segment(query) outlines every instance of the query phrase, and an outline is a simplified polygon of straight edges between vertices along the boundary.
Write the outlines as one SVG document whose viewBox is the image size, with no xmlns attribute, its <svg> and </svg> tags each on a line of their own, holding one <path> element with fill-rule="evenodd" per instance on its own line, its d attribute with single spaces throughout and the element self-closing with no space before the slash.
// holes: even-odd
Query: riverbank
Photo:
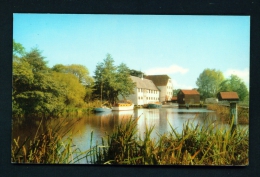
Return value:
<svg viewBox="0 0 260 177">
<path fill-rule="evenodd" d="M 207 107 L 207 109 L 215 111 L 220 119 L 224 122 L 229 123 L 230 121 L 230 108 L 226 106 L 215 104 L 208 104 Z M 237 114 L 238 118 L 238 123 L 241 124 L 249 124 L 249 109 L 241 107 L 238 106 Z"/>
</svg>

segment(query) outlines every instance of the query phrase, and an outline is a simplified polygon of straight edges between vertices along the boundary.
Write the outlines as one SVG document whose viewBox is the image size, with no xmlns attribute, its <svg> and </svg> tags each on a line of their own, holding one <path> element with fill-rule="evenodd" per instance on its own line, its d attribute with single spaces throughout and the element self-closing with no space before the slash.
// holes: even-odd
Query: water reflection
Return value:
<svg viewBox="0 0 260 177">
<path fill-rule="evenodd" d="M 107 138 L 107 136 L 112 134 L 114 128 L 120 123 L 124 123 L 130 119 L 138 119 L 137 126 L 138 131 L 138 135 L 143 139 L 145 135 L 146 127 L 154 126 L 154 130 L 152 134 L 152 138 L 156 138 L 158 134 L 162 134 L 172 131 L 171 126 L 179 133 L 182 133 L 183 124 L 189 121 L 195 125 L 199 124 L 201 125 L 205 125 L 209 124 L 213 121 L 218 121 L 215 112 L 204 109 L 189 109 L 167 108 L 163 108 L 159 109 L 138 109 L 130 111 L 114 111 L 106 113 L 101 113 L 86 115 L 77 118 L 71 117 L 63 118 L 68 122 L 67 126 L 64 126 L 64 130 L 68 130 L 69 126 L 74 122 L 77 121 L 73 127 L 71 135 L 73 139 L 74 144 L 78 147 L 83 150 L 87 150 L 90 146 L 91 133 L 93 130 L 93 141 L 92 145 L 96 145 L 96 142 L 101 143 L 101 137 Z M 17 139 L 17 135 L 25 137 L 29 135 L 34 136 L 40 122 L 39 120 L 35 121 L 28 122 L 22 125 L 14 125 L 13 130 L 13 137 Z M 56 125 L 54 124 L 59 120 L 55 119 L 50 120 L 46 120 L 42 122 L 42 126 L 43 125 L 39 131 L 39 133 L 43 132 L 52 125 Z"/>
</svg>

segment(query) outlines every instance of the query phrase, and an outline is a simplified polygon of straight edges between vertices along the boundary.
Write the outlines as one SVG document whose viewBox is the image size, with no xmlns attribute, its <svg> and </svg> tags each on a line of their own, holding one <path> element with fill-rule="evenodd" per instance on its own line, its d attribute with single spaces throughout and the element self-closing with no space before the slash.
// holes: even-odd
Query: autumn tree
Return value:
<svg viewBox="0 0 260 177">
<path fill-rule="evenodd" d="M 211 97 L 215 97 L 218 92 L 219 92 L 220 88 L 220 84 L 223 82 L 224 78 L 223 74 L 221 71 L 213 69 L 205 69 L 199 76 L 197 79 L 196 84 L 198 87 L 198 91 L 200 92 L 202 100 L 203 99 Z"/>
</svg>

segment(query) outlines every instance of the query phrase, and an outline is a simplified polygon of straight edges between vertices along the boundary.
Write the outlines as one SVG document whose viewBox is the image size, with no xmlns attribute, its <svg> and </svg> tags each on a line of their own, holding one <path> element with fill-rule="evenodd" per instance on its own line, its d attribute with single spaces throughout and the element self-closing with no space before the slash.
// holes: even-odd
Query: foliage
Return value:
<svg viewBox="0 0 260 177">
<path fill-rule="evenodd" d="M 199 76 L 197 79 L 196 84 L 198 87 L 198 91 L 200 92 L 202 99 L 213 97 L 215 97 L 217 93 L 218 93 L 220 88 L 219 87 L 220 83 L 223 82 L 224 78 L 223 74 L 221 71 L 213 69 L 205 69 Z"/>
<path fill-rule="evenodd" d="M 93 78 L 89 76 L 89 72 L 87 68 L 85 66 L 81 65 L 71 64 L 73 65 L 66 65 L 66 66 L 61 64 L 57 64 L 52 67 L 52 70 L 61 73 L 68 74 L 68 73 L 72 74 L 76 77 L 77 77 L 79 82 L 83 85 L 85 86 L 85 92 L 84 101 L 88 101 L 87 102 L 92 99 L 92 94 L 93 90 L 94 82 Z"/>
<path fill-rule="evenodd" d="M 88 74 L 88 69 L 81 65 L 71 65 L 67 66 L 59 65 L 54 66 L 51 71 L 46 62 L 39 49 L 35 48 L 28 52 L 25 51 L 22 45 L 14 41 L 13 58 L 13 92 L 12 96 L 13 106 L 13 116 L 20 116 L 24 115 L 26 117 L 33 116 L 31 117 L 40 116 L 58 116 L 67 107 L 83 107 L 85 104 L 85 100 L 89 98 L 92 93 L 93 79 Z"/>
<path fill-rule="evenodd" d="M 70 73 L 65 74 L 63 73 L 53 72 L 53 77 L 57 82 L 62 89 L 63 92 L 62 93 L 64 97 L 64 104 L 65 102 L 66 106 L 75 107 L 81 107 L 85 104 L 84 101 L 86 91 L 85 87 L 81 84 L 76 76 Z"/>
<path fill-rule="evenodd" d="M 114 103 L 117 99 L 118 95 L 123 95 L 121 96 L 126 97 L 132 93 L 135 85 L 134 84 L 130 78 L 129 69 L 125 64 L 121 64 L 118 66 L 114 66 L 114 61 L 110 54 L 107 54 L 107 57 L 104 59 L 103 63 L 98 63 L 96 67 L 94 79 L 95 79 L 95 93 L 100 96 L 101 99 L 105 99 L 109 101 L 110 103 Z"/>
<path fill-rule="evenodd" d="M 85 85 L 86 86 L 91 86 L 93 83 L 93 78 L 89 76 L 89 72 L 87 68 L 85 66 L 77 64 L 66 65 L 66 66 L 61 64 L 57 64 L 52 67 L 53 72 L 54 71 L 64 73 L 70 73 L 76 76 L 81 84 Z"/>
<path fill-rule="evenodd" d="M 15 42 L 15 40 L 13 40 L 13 56 L 16 57 L 20 57 L 24 55 L 25 53 L 25 49 L 22 45 L 22 44 Z"/>
<path fill-rule="evenodd" d="M 177 96 L 177 95 L 181 89 L 173 89 L 173 96 Z"/>
<path fill-rule="evenodd" d="M 141 77 L 139 78 L 144 77 L 145 77 L 145 74 L 143 72 L 132 69 L 130 71 L 130 75 L 132 76 Z"/>
<path fill-rule="evenodd" d="M 245 99 L 249 94 L 248 90 L 245 84 L 239 77 L 235 75 L 231 75 L 229 79 L 224 80 L 220 85 L 220 91 L 232 91 L 237 92 L 240 100 L 242 101 L 246 100 Z"/>
<path fill-rule="evenodd" d="M 52 114 L 60 110 L 64 106 L 60 102 L 59 94 L 61 90 L 57 85 L 55 80 L 53 80 L 46 64 L 47 63 L 41 55 L 40 51 L 37 49 L 33 49 L 27 53 L 21 58 L 16 57 L 13 61 L 13 105 L 14 111 L 16 114 L 18 109 L 20 113 L 27 115 L 31 114 L 37 114 L 40 112 L 44 114 Z"/>
</svg>

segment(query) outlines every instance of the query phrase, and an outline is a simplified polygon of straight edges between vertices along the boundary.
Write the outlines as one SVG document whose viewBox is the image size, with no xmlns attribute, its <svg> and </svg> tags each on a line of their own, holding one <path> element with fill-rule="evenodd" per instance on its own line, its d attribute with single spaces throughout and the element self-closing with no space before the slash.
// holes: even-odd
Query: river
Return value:
<svg viewBox="0 0 260 177">
<path fill-rule="evenodd" d="M 194 125 L 198 124 L 203 125 L 210 123 L 213 121 L 217 122 L 218 120 L 215 112 L 205 109 L 200 108 L 188 109 L 171 108 L 151 109 L 140 109 L 142 108 L 129 111 L 113 111 L 109 113 L 100 113 L 74 117 L 63 118 L 70 123 L 62 128 L 67 131 L 72 121 L 78 120 L 73 127 L 71 136 L 73 140 L 74 145 L 80 149 L 85 150 L 89 149 L 90 145 L 90 139 L 92 130 L 93 132 L 93 145 L 101 143 L 101 137 L 105 137 L 109 134 L 112 134 L 113 129 L 121 122 L 125 122 L 132 118 L 138 118 L 137 128 L 139 137 L 143 138 L 145 134 L 146 126 L 149 127 L 154 125 L 154 129 L 151 137 L 154 138 L 158 137 L 158 134 L 163 134 L 171 131 L 171 126 L 179 133 L 181 134 L 184 123 L 188 121 Z M 55 125 L 61 119 L 54 119 L 41 122 L 41 120 L 28 121 L 22 124 L 17 124 L 14 120 L 13 125 L 13 139 L 19 136 L 22 141 L 26 136 L 30 136 L 34 137 L 36 131 L 40 124 L 42 125 L 38 132 L 40 133 L 52 125 Z"/>
</svg>

